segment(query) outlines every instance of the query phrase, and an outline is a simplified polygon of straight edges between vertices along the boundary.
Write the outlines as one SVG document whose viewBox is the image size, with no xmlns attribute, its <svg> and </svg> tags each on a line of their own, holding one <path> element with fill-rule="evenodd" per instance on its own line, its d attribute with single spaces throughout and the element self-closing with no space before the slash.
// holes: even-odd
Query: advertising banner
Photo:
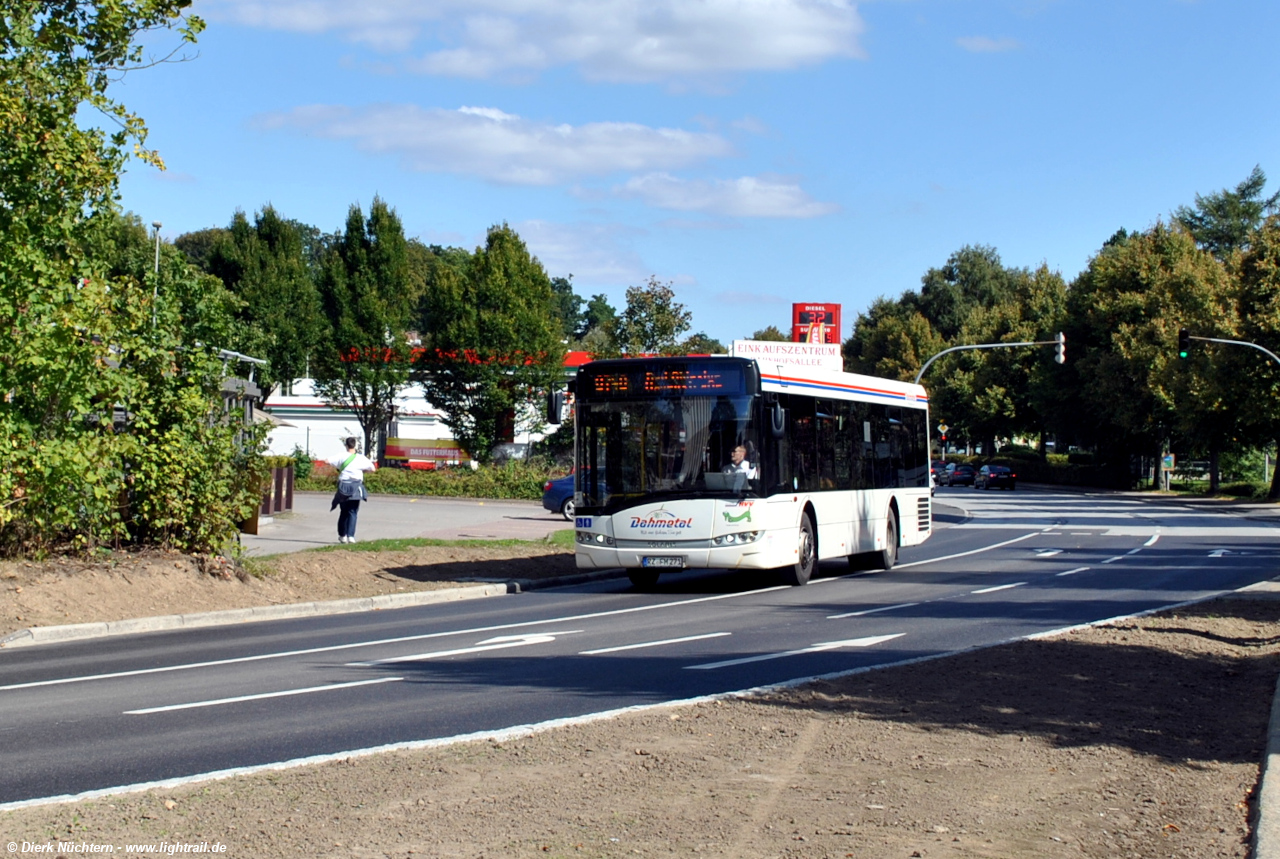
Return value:
<svg viewBox="0 0 1280 859">
<path fill-rule="evenodd" d="M 756 359 L 767 368 L 772 369 L 777 366 L 783 366 L 839 372 L 843 370 L 843 361 L 840 344 L 815 344 L 792 342 L 734 340 L 731 353 L 733 357 Z"/>
</svg>

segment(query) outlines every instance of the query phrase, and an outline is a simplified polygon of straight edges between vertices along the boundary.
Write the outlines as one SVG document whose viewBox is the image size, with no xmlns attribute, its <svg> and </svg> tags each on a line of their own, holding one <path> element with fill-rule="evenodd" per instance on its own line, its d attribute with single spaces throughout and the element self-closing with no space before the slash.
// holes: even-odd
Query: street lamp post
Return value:
<svg viewBox="0 0 1280 859">
<path fill-rule="evenodd" d="M 155 232 L 155 243 L 153 293 L 153 329 L 156 324 L 156 304 L 158 300 L 158 277 L 160 246 L 160 238 L 159 231 L 163 224 L 158 221 L 153 221 L 152 226 Z"/>
<path fill-rule="evenodd" d="M 162 223 L 158 221 L 153 221 L 152 226 L 155 231 L 155 253 L 154 272 L 158 275 L 160 244 L 160 238 L 159 231 L 162 226 Z"/>
</svg>

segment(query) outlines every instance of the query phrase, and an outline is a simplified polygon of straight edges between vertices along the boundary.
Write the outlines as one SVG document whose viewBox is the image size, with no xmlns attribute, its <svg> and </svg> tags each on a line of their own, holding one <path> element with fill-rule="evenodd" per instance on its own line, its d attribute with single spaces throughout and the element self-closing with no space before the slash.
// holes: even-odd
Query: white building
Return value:
<svg viewBox="0 0 1280 859">
<path fill-rule="evenodd" d="M 301 379 L 292 384 L 290 395 L 283 395 L 278 387 L 265 399 L 262 408 L 284 424 L 273 427 L 268 437 L 268 452 L 272 455 L 289 455 L 299 448 L 315 459 L 330 459 L 338 456 L 345 450 L 343 439 L 353 436 L 363 442 L 363 431 L 354 412 L 335 408 L 315 394 L 313 379 Z M 442 421 L 443 414 L 427 402 L 420 387 L 413 385 L 406 387 L 396 401 L 396 417 L 390 428 L 389 436 L 417 440 L 453 439 L 450 430 Z"/>
<path fill-rule="evenodd" d="M 293 454 L 295 448 L 305 451 L 312 459 L 331 460 L 345 452 L 344 439 L 355 436 L 362 445 L 364 433 L 354 412 L 336 408 L 316 395 L 312 378 L 294 381 L 287 396 L 277 386 L 260 407 L 279 423 L 269 432 L 267 454 L 285 456 Z M 387 433 L 391 440 L 448 442 L 442 445 L 403 445 L 405 454 L 414 459 L 420 456 L 448 465 L 468 458 L 465 453 L 448 449 L 455 446 L 450 428 L 444 423 L 444 413 L 429 403 L 419 385 L 412 384 L 405 387 L 396 401 L 395 416 Z M 516 430 L 514 441 L 522 445 L 541 438 L 551 428 L 539 425 L 534 432 Z"/>
</svg>

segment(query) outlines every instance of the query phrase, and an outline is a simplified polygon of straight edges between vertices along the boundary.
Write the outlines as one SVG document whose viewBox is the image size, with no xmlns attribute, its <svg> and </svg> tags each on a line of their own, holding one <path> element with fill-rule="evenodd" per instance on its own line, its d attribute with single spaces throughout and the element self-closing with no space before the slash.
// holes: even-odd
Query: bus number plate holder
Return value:
<svg viewBox="0 0 1280 859">
<path fill-rule="evenodd" d="M 642 567 L 665 568 L 672 568 L 683 569 L 685 565 L 685 559 L 681 556 L 644 556 L 642 559 Z"/>
</svg>

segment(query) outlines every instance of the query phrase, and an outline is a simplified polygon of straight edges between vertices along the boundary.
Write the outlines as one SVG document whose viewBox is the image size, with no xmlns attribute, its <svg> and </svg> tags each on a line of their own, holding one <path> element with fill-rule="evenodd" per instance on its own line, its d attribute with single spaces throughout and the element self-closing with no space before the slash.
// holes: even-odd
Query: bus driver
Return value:
<svg viewBox="0 0 1280 859">
<path fill-rule="evenodd" d="M 731 462 L 723 467 L 722 474 L 742 474 L 748 479 L 756 479 L 756 469 L 747 458 L 747 449 L 745 445 L 738 445 L 731 451 Z"/>
</svg>

